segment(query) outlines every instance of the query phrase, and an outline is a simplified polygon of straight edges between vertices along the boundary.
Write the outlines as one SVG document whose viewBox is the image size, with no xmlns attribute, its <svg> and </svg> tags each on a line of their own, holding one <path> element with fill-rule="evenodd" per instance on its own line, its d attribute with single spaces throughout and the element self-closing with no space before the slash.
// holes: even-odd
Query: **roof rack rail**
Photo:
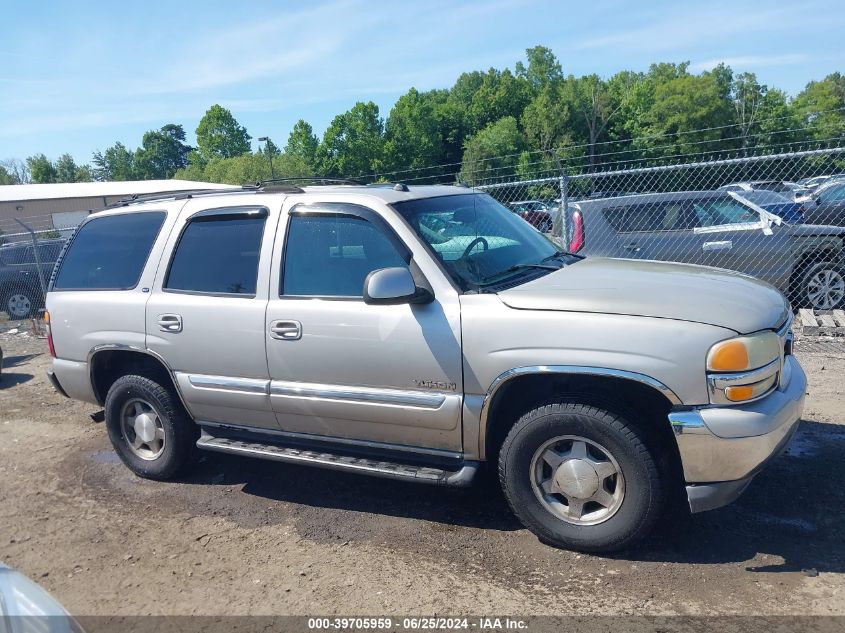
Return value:
<svg viewBox="0 0 845 633">
<path fill-rule="evenodd" d="M 176 200 L 192 198 L 195 195 L 221 193 L 231 192 L 231 189 L 199 188 L 197 189 L 183 190 L 145 194 L 135 194 L 106 205 L 103 209 L 110 209 L 153 201 L 172 199 Z"/>
<path fill-rule="evenodd" d="M 362 185 L 363 183 L 357 180 L 344 178 L 314 177 L 288 177 L 284 178 L 274 178 L 262 180 L 252 183 L 244 184 L 244 189 L 260 189 L 269 185 L 280 184 L 282 185 L 292 183 L 313 183 L 326 185 L 331 184 Z"/>
</svg>

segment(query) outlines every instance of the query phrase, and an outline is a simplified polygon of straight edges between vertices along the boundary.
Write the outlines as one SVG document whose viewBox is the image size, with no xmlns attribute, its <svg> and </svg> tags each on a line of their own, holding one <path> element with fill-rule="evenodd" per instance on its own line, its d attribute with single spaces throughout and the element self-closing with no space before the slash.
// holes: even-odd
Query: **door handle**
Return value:
<svg viewBox="0 0 845 633">
<path fill-rule="evenodd" d="M 732 240 L 725 240 L 723 241 L 719 241 L 705 242 L 702 247 L 702 251 L 709 251 L 728 250 L 732 249 Z"/>
<path fill-rule="evenodd" d="M 300 321 L 290 320 L 275 320 L 270 323 L 269 328 L 269 335 L 273 338 L 279 340 L 297 340 L 301 338 L 302 334 L 302 327 Z"/>
<path fill-rule="evenodd" d="M 634 242 L 633 242 L 623 246 L 624 249 L 629 250 L 634 252 L 638 252 L 641 250 L 638 244 Z"/>
<path fill-rule="evenodd" d="M 162 314 L 157 317 L 157 322 L 161 331 L 172 333 L 178 333 L 182 331 L 183 327 L 183 323 L 182 316 L 177 314 Z"/>
</svg>

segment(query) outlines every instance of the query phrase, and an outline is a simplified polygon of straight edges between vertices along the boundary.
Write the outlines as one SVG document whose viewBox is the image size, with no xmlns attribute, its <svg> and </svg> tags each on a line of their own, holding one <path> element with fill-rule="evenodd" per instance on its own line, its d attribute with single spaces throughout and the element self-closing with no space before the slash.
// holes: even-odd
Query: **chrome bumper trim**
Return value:
<svg viewBox="0 0 845 633">
<path fill-rule="evenodd" d="M 795 430 L 802 414 L 806 388 L 806 378 L 795 357 L 787 357 L 786 362 L 789 366 L 790 380 L 785 386 L 774 391 L 764 398 L 750 404 L 727 407 L 714 406 L 674 411 L 668 415 L 678 445 L 686 483 L 695 484 L 734 481 L 749 477 L 772 457 Z"/>
</svg>

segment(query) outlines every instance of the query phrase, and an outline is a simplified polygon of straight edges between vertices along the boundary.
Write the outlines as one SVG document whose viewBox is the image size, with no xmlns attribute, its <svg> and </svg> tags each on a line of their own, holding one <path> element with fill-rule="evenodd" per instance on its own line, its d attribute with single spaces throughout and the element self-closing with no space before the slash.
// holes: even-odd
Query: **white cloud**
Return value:
<svg viewBox="0 0 845 633">
<path fill-rule="evenodd" d="M 756 55 L 714 58 L 691 63 L 689 69 L 692 72 L 699 72 L 711 69 L 721 63 L 725 64 L 735 70 L 742 69 L 780 66 L 803 63 L 810 60 L 809 55 L 798 53 L 793 54 L 771 55 Z"/>
</svg>

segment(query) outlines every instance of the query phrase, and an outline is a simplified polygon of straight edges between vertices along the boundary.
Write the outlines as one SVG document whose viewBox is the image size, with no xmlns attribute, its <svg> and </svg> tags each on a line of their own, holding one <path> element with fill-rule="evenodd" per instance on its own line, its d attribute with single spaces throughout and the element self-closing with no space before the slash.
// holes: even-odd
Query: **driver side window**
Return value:
<svg viewBox="0 0 845 633">
<path fill-rule="evenodd" d="M 759 216 L 754 210 L 745 206 L 731 198 L 718 198 L 701 199 L 692 201 L 692 206 L 698 221 L 697 226 L 702 228 L 753 223 L 759 221 Z"/>
<path fill-rule="evenodd" d="M 362 298 L 364 281 L 369 273 L 378 269 L 394 267 L 407 267 L 408 263 L 381 229 L 365 219 L 354 215 L 319 213 L 309 214 L 291 214 L 286 236 L 286 246 L 283 261 L 282 292 L 284 296 L 337 297 Z"/>
</svg>

